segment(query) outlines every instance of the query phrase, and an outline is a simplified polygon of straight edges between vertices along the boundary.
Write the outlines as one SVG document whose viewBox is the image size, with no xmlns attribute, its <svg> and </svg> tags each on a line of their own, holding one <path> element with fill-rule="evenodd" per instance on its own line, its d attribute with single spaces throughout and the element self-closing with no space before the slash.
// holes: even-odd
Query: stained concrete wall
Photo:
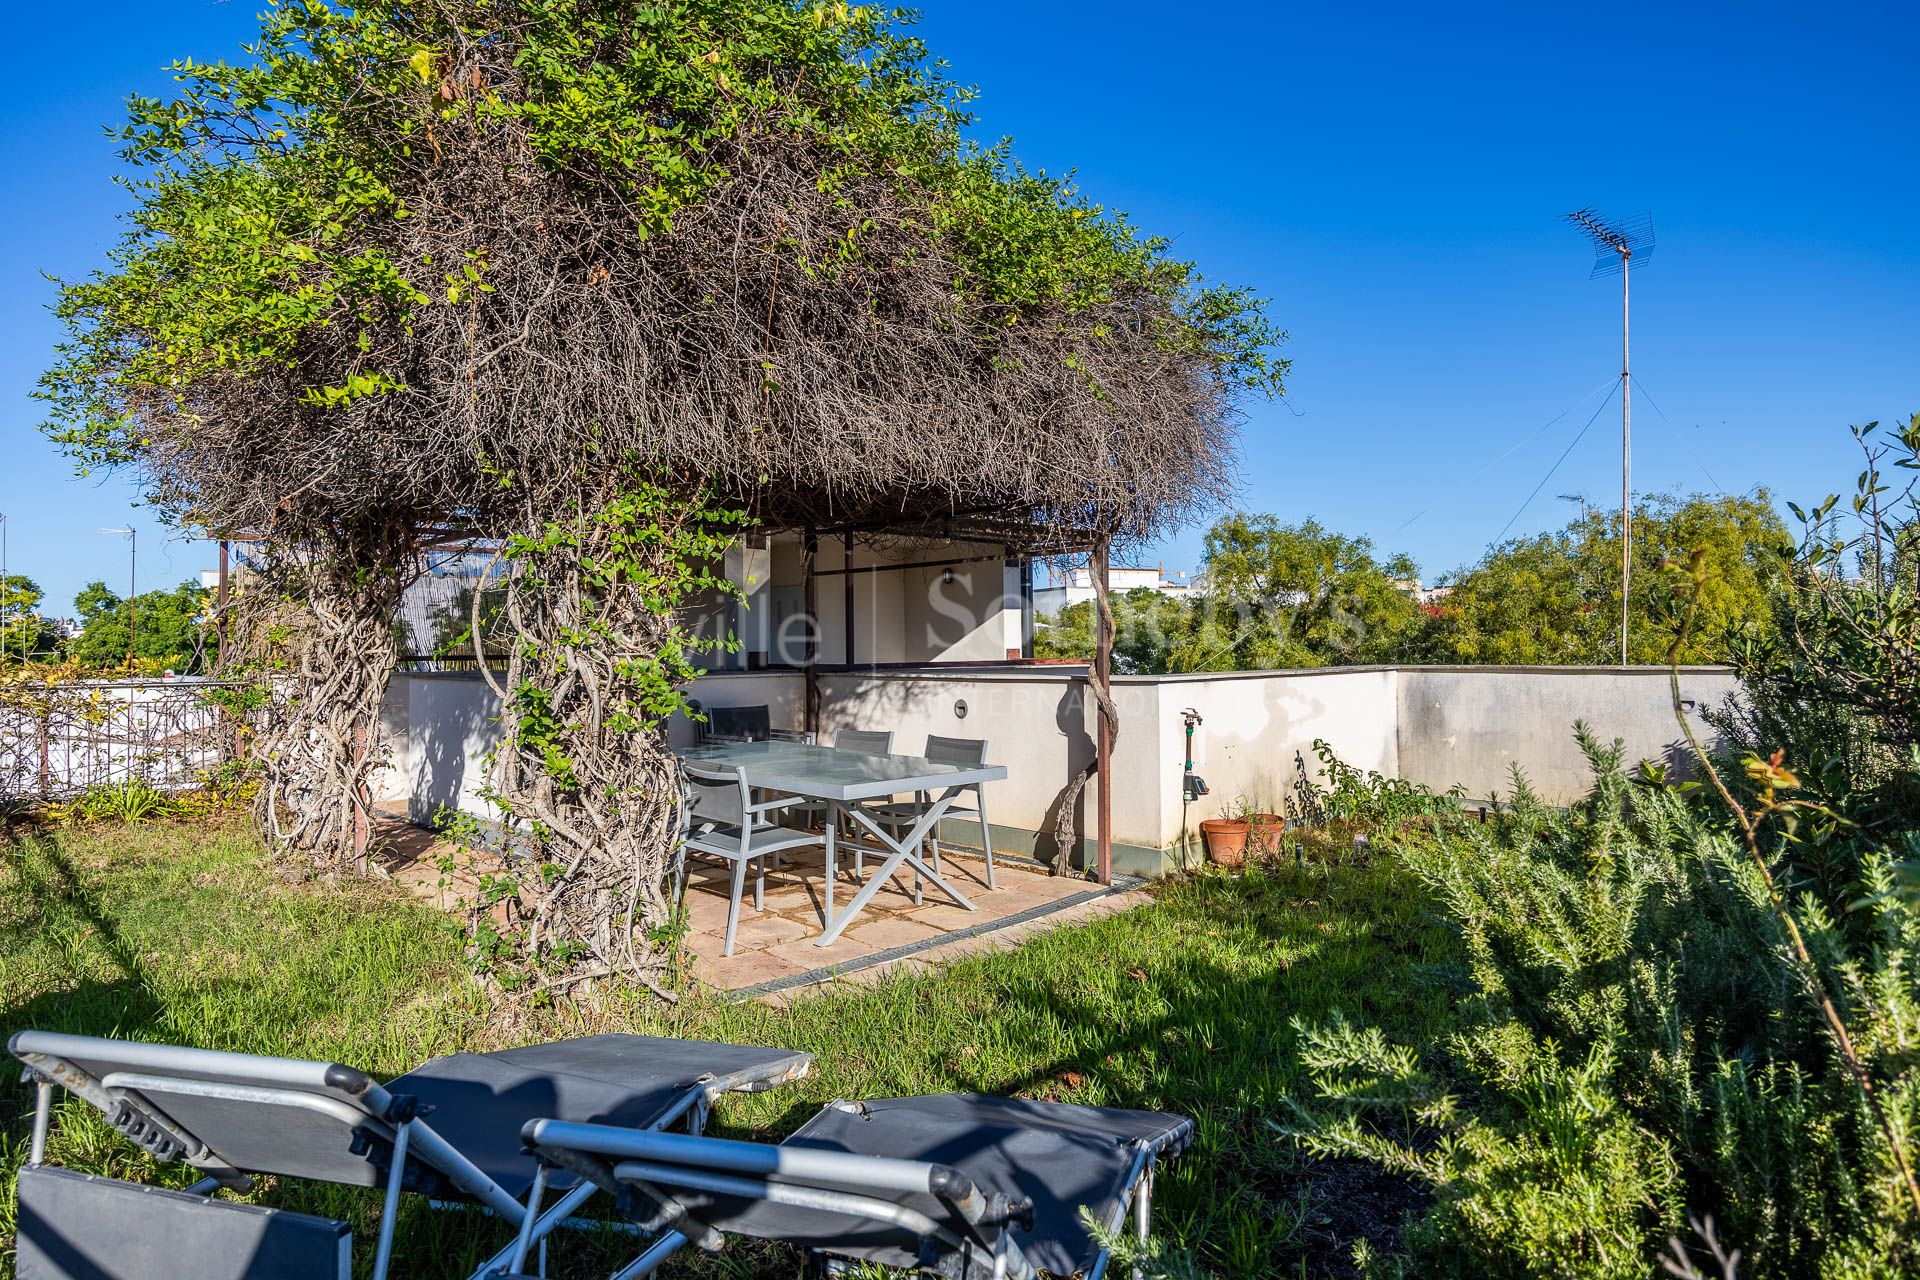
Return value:
<svg viewBox="0 0 1920 1280">
<path fill-rule="evenodd" d="M 1586 723 L 1603 744 L 1622 738 L 1628 767 L 1648 759 L 1687 772 L 1694 762 L 1672 708 L 1667 668 L 1561 668 L 1422 667 L 1400 669 L 1397 717 L 1397 776 L 1443 791 L 1457 785 L 1476 800 L 1512 792 L 1512 768 L 1520 766 L 1534 790 L 1550 802 L 1563 803 L 1585 794 L 1591 773 L 1572 736 L 1576 720 Z M 1698 667 L 1679 671 L 1683 707 L 1696 734 L 1708 746 L 1715 735 L 1699 714 L 1722 704 L 1738 692 L 1737 680 L 1726 668 Z"/>
<path fill-rule="evenodd" d="M 1198 821 L 1248 806 L 1282 811 L 1302 775 L 1321 778 L 1312 743 L 1323 738 L 1347 764 L 1481 799 L 1510 791 L 1510 765 L 1520 763 L 1544 800 L 1565 804 L 1585 793 L 1590 779 L 1572 738 L 1574 721 L 1586 721 L 1602 739 L 1625 738 L 1627 760 L 1680 760 L 1680 734 L 1671 714 L 1664 669 L 1358 667 L 1114 679 L 1121 728 L 1115 751 L 1112 813 L 1116 868 L 1151 875 L 1196 858 Z M 830 745 L 841 728 L 892 729 L 900 753 L 919 753 L 929 734 L 987 738 L 990 761 L 1007 766 L 1010 778 L 987 789 L 996 850 L 1051 859 L 1063 790 L 1094 752 L 1096 719 L 1082 671 L 1074 668 L 1011 668 L 822 673 L 821 741 Z M 497 704 L 484 682 L 473 676 L 398 674 L 383 719 L 397 739 L 382 794 L 406 797 L 413 820 L 428 822 L 443 804 L 494 817 L 479 799 L 485 755 L 497 739 Z M 694 683 L 690 695 L 704 706 L 768 705 L 773 726 L 797 730 L 804 718 L 804 678 L 794 671 L 709 674 Z M 1698 712 L 1735 694 L 1734 677 L 1720 668 L 1683 670 L 1681 691 L 1704 738 Z M 1189 807 L 1181 789 L 1185 708 L 1203 718 L 1194 738 L 1194 764 L 1212 793 Z M 1093 787 L 1075 803 L 1073 862 L 1084 863 L 1093 827 Z M 676 744 L 692 741 L 693 726 L 676 717 L 668 733 Z M 963 842 L 977 838 L 977 826 L 955 824 L 950 833 Z"/>
</svg>

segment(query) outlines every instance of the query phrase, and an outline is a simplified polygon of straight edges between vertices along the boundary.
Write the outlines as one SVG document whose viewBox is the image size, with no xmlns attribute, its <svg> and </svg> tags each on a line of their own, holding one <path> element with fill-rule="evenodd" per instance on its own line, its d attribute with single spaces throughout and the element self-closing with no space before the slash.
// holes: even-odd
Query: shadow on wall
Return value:
<svg viewBox="0 0 1920 1280">
<path fill-rule="evenodd" d="M 989 815 L 1034 833 L 1031 856 L 1049 862 L 1059 854 L 1055 830 L 1066 791 L 1076 773 L 1094 758 L 1095 744 L 1089 725 L 1093 708 L 1083 680 L 1065 677 L 1006 680 L 969 680 L 962 675 L 828 673 L 822 676 L 822 741 L 830 745 L 838 729 L 891 730 L 896 753 L 921 754 L 930 735 L 987 739 L 989 761 L 1008 767 L 1008 780 L 988 786 Z M 1076 800 L 1073 815 L 1078 848 L 1068 865 L 1084 865 L 1089 833 L 1091 787 Z"/>
<path fill-rule="evenodd" d="M 1324 771 L 1313 749 L 1316 740 L 1327 740 L 1338 758 L 1359 768 L 1391 774 L 1397 762 L 1392 727 L 1394 692 L 1390 672 L 1328 670 L 1318 673 L 1277 673 L 1270 677 L 1181 685 L 1179 696 L 1203 717 L 1194 734 L 1194 768 L 1212 788 L 1209 797 L 1188 807 L 1188 827 L 1205 817 L 1223 816 L 1244 807 L 1255 811 L 1286 812 L 1303 775 L 1324 783 Z M 1185 753 L 1184 723 L 1170 701 L 1162 731 L 1176 736 L 1176 751 Z"/>
<path fill-rule="evenodd" d="M 413 676 L 409 677 L 409 733 L 411 742 L 408 817 L 414 823 L 433 827 L 441 808 L 462 808 L 487 818 L 495 815 L 476 795 L 484 784 L 485 758 L 500 734 L 497 699 L 479 676 Z"/>
</svg>

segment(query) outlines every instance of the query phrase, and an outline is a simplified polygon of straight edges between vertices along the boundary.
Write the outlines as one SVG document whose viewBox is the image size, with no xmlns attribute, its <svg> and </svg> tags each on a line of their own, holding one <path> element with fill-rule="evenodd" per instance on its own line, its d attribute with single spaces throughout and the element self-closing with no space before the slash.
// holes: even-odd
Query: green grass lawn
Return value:
<svg viewBox="0 0 1920 1280">
<path fill-rule="evenodd" d="M 1358 854 L 1335 840 L 1296 865 L 1168 880 L 1142 909 L 1041 935 L 1020 948 L 865 987 L 846 985 L 780 1008 L 691 997 L 672 1007 L 640 994 L 618 994 L 559 1010 L 492 1004 L 463 968 L 458 943 L 436 911 L 387 884 L 295 885 L 274 878 L 258 843 L 241 827 L 163 825 L 40 834 L 0 846 L 0 1032 L 30 1027 L 336 1060 L 391 1076 L 437 1054 L 617 1029 L 758 1042 L 814 1052 L 814 1076 L 777 1092 L 722 1102 L 711 1131 L 730 1136 L 777 1139 L 831 1098 L 965 1090 L 1177 1111 L 1197 1120 L 1197 1144 L 1163 1171 L 1156 1204 L 1157 1234 L 1191 1249 L 1205 1268 L 1225 1276 L 1345 1274 L 1352 1239 L 1363 1234 L 1389 1247 L 1400 1217 L 1420 1202 L 1408 1187 L 1369 1168 L 1307 1162 L 1269 1128 L 1302 1080 L 1289 1019 L 1343 1010 L 1405 1043 L 1424 1044 L 1442 1032 L 1448 1001 L 1421 973 L 1447 956 L 1447 939 L 1391 856 Z M 434 1213 L 412 1202 L 399 1228 L 396 1276 L 460 1276 L 505 1241 L 505 1227 L 476 1213 Z M 60 1108 L 49 1158 L 67 1167 L 184 1185 L 191 1172 L 152 1164 L 75 1101 Z M 12 1173 L 24 1156 L 32 1095 L 8 1073 L 0 1091 L 0 1272 L 11 1272 Z M 353 1218 L 360 1240 L 371 1240 L 378 1206 L 373 1193 L 266 1182 L 255 1194 L 263 1201 Z M 776 1278 L 801 1274 L 798 1254 L 737 1245 L 716 1259 L 686 1249 L 666 1274 Z M 563 1233 L 553 1252 L 552 1275 L 605 1275 L 611 1243 L 590 1234 Z"/>
</svg>

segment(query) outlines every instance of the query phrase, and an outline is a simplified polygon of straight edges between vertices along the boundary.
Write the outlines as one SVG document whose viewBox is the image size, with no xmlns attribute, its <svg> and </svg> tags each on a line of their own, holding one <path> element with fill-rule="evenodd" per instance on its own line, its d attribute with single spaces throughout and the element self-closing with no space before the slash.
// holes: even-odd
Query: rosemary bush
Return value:
<svg viewBox="0 0 1920 1280">
<path fill-rule="evenodd" d="M 1449 822 L 1400 851 L 1461 938 L 1459 1025 L 1433 1047 L 1394 1045 L 1379 1031 L 1336 1018 L 1298 1027 L 1317 1097 L 1296 1102 L 1292 1133 L 1311 1153 L 1370 1157 L 1432 1186 L 1433 1208 L 1409 1230 L 1407 1256 L 1371 1264 L 1382 1275 L 1645 1277 L 1690 1216 L 1711 1216 L 1721 1238 L 1744 1253 L 1744 1275 L 1862 1278 L 1910 1275 L 1918 1264 L 1912 1207 L 1889 1145 L 1808 995 L 1762 874 L 1694 784 L 1627 780 L 1619 745 L 1603 746 L 1582 727 L 1577 734 L 1596 776 L 1587 800 L 1563 812 L 1544 807 L 1523 788 L 1486 823 Z M 1896 1132 L 1911 1132 L 1920 1114 L 1913 1029 L 1920 1024 L 1920 912 L 1895 889 L 1893 853 L 1868 849 L 1845 920 L 1792 872 L 1791 846 L 1781 841 L 1775 873 Z"/>
</svg>

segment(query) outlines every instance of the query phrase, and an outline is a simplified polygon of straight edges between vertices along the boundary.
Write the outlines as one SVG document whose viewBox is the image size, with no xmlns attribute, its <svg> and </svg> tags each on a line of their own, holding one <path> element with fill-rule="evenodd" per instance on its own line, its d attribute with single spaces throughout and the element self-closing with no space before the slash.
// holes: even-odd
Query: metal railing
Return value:
<svg viewBox="0 0 1920 1280">
<path fill-rule="evenodd" d="M 232 756 L 236 737 L 236 723 L 211 695 L 227 686 L 209 680 L 111 680 L 12 685 L 0 691 L 0 800 L 64 800 L 95 788 L 141 782 L 160 790 L 182 790 L 199 784 L 207 773 Z"/>
</svg>

